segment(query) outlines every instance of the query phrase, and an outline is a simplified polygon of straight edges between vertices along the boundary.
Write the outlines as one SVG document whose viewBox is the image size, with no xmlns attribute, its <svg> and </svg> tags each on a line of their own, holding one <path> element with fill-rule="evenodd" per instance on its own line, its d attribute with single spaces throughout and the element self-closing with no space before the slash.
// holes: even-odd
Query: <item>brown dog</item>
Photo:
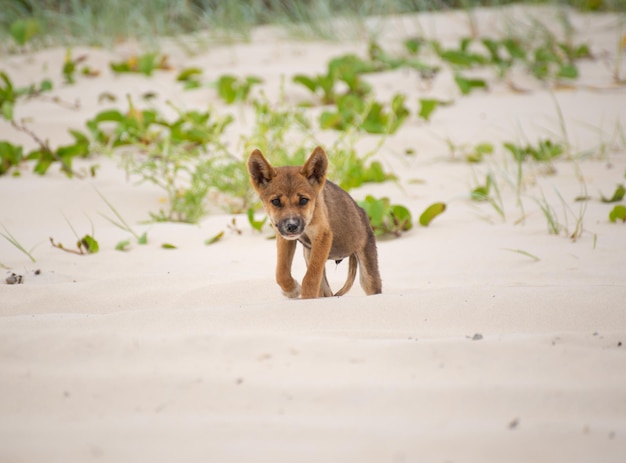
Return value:
<svg viewBox="0 0 626 463">
<path fill-rule="evenodd" d="M 347 282 L 334 296 L 343 295 L 350 289 L 355 279 L 357 262 L 359 266 L 361 286 L 368 295 L 381 293 L 381 281 L 378 269 L 376 242 L 367 215 L 345 191 L 335 184 L 326 180 L 328 161 L 326 154 L 321 147 L 317 147 L 303 166 L 272 167 L 259 150 L 253 150 L 248 161 L 248 169 L 253 186 L 260 196 L 272 224 L 277 231 L 277 256 L 276 279 L 284 295 L 293 298 L 311 298 L 333 295 L 326 277 L 325 262 L 330 259 L 338 262 L 349 256 L 349 268 Z M 297 241 L 303 245 L 307 270 L 301 286 L 290 274 Z"/>
</svg>

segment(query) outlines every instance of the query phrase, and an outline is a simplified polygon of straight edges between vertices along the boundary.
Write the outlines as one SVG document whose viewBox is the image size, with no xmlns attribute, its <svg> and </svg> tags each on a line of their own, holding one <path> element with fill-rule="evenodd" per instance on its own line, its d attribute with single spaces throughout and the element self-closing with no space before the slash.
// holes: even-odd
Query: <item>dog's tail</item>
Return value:
<svg viewBox="0 0 626 463">
<path fill-rule="evenodd" d="M 357 263 L 358 265 L 356 254 L 351 254 L 349 257 L 349 266 L 347 279 L 343 287 L 334 294 L 334 296 L 341 296 L 348 292 L 351 288 L 355 280 L 357 268 Z"/>
</svg>

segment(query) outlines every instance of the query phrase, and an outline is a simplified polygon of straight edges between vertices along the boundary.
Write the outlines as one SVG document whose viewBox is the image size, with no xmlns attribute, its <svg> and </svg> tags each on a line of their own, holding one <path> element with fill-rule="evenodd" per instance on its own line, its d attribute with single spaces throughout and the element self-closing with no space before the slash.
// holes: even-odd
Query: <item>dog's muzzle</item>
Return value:
<svg viewBox="0 0 626 463">
<path fill-rule="evenodd" d="M 303 232 L 305 227 L 305 223 L 301 218 L 297 217 L 290 217 L 281 221 L 277 224 L 277 228 L 280 234 L 286 239 L 297 239 Z"/>
</svg>

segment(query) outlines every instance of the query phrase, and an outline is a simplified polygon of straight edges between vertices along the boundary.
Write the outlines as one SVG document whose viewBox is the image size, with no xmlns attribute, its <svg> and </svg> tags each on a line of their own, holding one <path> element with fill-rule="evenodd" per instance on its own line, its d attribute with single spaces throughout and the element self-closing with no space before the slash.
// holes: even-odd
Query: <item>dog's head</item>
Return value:
<svg viewBox="0 0 626 463">
<path fill-rule="evenodd" d="M 252 185 L 259 195 L 269 216 L 272 223 L 284 239 L 297 239 L 304 231 L 313 218 L 317 199 L 325 184 L 328 161 L 326 154 L 321 147 L 317 147 L 302 167 L 288 166 L 273 168 L 258 149 L 252 152 L 248 161 L 248 169 Z"/>
</svg>

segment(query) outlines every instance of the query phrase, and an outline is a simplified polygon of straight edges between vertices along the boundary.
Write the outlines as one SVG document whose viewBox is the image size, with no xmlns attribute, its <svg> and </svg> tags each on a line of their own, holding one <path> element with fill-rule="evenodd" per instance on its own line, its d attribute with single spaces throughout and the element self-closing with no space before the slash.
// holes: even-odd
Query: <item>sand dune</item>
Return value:
<svg viewBox="0 0 626 463">
<path fill-rule="evenodd" d="M 351 192 L 358 200 L 371 193 L 408 206 L 415 218 L 431 203 L 444 200 L 449 208 L 428 227 L 417 226 L 400 238 L 378 242 L 384 294 L 367 298 L 357 284 L 345 297 L 303 301 L 285 300 L 274 281 L 275 243 L 250 228 L 244 215 L 235 216 L 241 235 L 228 230 L 234 216 L 217 211 L 196 225 L 145 222 L 164 194 L 157 187 L 127 181 L 115 158 L 102 157 L 96 178 L 69 180 L 54 167 L 42 178 L 25 169 L 20 177 L 0 177 L 0 223 L 33 252 L 36 264 L 1 237 L 0 263 L 25 278 L 22 285 L 0 284 L 0 462 L 138 461 L 399 462 L 622 462 L 626 450 L 626 227 L 607 220 L 612 206 L 598 201 L 626 179 L 625 131 L 626 89 L 613 84 L 610 65 L 620 33 L 615 15 L 571 15 L 576 40 L 589 42 L 596 59 L 580 63 L 581 76 L 570 88 L 553 90 L 520 72 L 514 78 L 528 93 L 518 93 L 494 78 L 490 90 L 461 97 L 448 70 L 425 89 L 415 72 L 400 70 L 368 76 L 382 99 L 402 90 L 413 114 L 397 133 L 386 140 L 377 157 L 400 178 L 398 182 L 368 184 Z M 77 128 L 103 108 L 97 97 L 105 89 L 122 98 L 152 90 L 164 111 L 168 98 L 187 109 L 209 106 L 247 116 L 237 121 L 231 142 L 254 121 L 246 108 L 225 108 L 211 88 L 186 93 L 170 71 L 150 77 L 110 74 L 106 63 L 134 50 L 127 44 L 118 50 L 75 49 L 74 54 L 88 53 L 90 65 L 103 70 L 102 76 L 63 86 L 57 71 L 65 49 L 0 57 L 0 67 L 17 82 L 36 82 L 47 76 L 58 82 L 54 94 L 66 101 L 80 100 L 79 112 L 37 99 L 16 106 L 16 117 L 31 117 L 31 128 L 55 145 L 69 142 L 68 128 Z M 272 99 L 295 72 L 323 72 L 328 60 L 345 52 L 366 53 L 365 42 L 296 42 L 266 28 L 254 32 L 252 43 L 214 46 L 190 58 L 173 44 L 164 45 L 173 67 L 201 66 L 210 78 L 226 73 L 263 76 L 267 97 Z M 554 162 L 554 176 L 531 167 L 521 210 L 513 184 L 501 181 L 504 219 L 489 204 L 472 202 L 468 195 L 489 169 L 504 178 L 515 171 L 502 152 L 478 167 L 450 158 L 448 144 L 523 142 L 563 136 L 563 122 L 572 151 L 590 155 Z M 419 32 L 451 43 L 468 34 L 466 15 L 447 13 L 370 20 L 384 46 L 398 48 L 403 38 Z M 97 193 L 101 192 L 139 232 L 148 231 L 150 243 L 119 253 L 114 244 L 130 236 L 101 216 L 112 214 Z M 49 245 L 49 236 L 70 246 L 75 240 L 68 222 L 84 234 L 93 226 L 101 251 L 88 257 L 65 253 Z M 480 33 L 495 34 L 526 10 L 476 11 Z M 570 231 L 582 213 L 584 232 L 576 241 L 549 234 L 540 199 L 551 205 L 562 225 Z M 428 95 L 455 101 L 426 123 L 415 116 L 418 98 Z M 1 138 L 32 147 L 32 140 L 0 121 Z M 341 286 L 346 264 L 327 264 L 331 287 Z M 286 98 L 294 104 L 308 98 L 301 88 L 285 84 Z M 223 240 L 206 247 L 203 240 L 225 230 Z M 377 137 L 364 136 L 359 143 L 366 149 L 377 144 Z M 294 272 L 301 278 L 305 266 L 298 254 Z M 585 192 L 593 198 L 583 206 L 573 200 Z M 163 242 L 176 244 L 176 250 L 161 249 Z"/>
</svg>

